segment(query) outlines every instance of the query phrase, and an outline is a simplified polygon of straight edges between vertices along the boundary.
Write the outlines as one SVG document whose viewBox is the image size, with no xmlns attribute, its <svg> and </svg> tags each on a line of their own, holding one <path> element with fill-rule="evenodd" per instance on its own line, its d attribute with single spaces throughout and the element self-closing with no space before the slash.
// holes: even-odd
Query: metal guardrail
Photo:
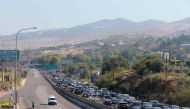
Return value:
<svg viewBox="0 0 190 109">
<path fill-rule="evenodd" d="M 68 91 L 67 91 L 55 86 L 52 81 L 51 81 L 45 77 L 43 73 L 41 73 L 42 75 L 51 85 L 59 94 L 75 104 L 85 109 L 114 109 L 114 108 L 103 104 L 97 103 L 95 102 L 84 98 L 76 95 L 75 94 Z"/>
</svg>

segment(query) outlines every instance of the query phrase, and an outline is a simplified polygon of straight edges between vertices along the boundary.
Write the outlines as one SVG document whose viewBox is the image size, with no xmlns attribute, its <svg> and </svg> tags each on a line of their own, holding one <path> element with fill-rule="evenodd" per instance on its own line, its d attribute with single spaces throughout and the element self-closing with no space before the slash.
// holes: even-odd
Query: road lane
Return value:
<svg viewBox="0 0 190 109">
<path fill-rule="evenodd" d="M 52 87 L 43 77 L 38 70 L 34 69 L 31 69 L 29 74 L 27 78 L 28 78 L 24 88 L 23 89 L 19 91 L 19 99 L 23 99 L 25 103 L 25 108 L 30 108 L 31 106 L 32 101 L 35 101 L 37 105 L 37 109 L 79 109 L 81 108 L 73 104 L 67 100 L 63 97 L 58 94 Z M 48 96 L 53 95 L 57 98 L 58 104 L 56 105 L 47 105 Z"/>
</svg>

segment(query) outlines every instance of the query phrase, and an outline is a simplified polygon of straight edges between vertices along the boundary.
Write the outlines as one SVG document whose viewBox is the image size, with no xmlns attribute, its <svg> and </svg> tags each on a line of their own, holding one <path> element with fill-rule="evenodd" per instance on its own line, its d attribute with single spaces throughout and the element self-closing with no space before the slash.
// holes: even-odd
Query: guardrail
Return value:
<svg viewBox="0 0 190 109">
<path fill-rule="evenodd" d="M 59 94 L 67 99 L 73 103 L 81 107 L 81 108 L 88 109 L 116 109 L 114 108 L 113 107 L 98 103 L 95 102 L 84 98 L 76 95 L 75 94 L 68 91 L 62 89 L 56 86 L 55 85 L 53 82 L 46 78 L 42 72 L 41 73 L 42 75 L 51 85 Z"/>
</svg>

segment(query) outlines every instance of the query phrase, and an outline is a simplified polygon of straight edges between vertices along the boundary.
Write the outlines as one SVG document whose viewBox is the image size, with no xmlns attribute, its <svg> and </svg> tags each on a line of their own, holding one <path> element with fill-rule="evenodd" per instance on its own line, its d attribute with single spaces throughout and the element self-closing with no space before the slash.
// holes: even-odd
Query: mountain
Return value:
<svg viewBox="0 0 190 109">
<path fill-rule="evenodd" d="M 187 18 L 174 22 L 177 23 L 190 24 L 190 17 L 188 18 Z"/>
<path fill-rule="evenodd" d="M 101 39 L 106 38 L 110 36 L 114 36 L 123 35 L 127 37 L 134 37 L 132 38 L 139 37 L 153 36 L 157 37 L 170 36 L 177 34 L 190 33 L 190 18 L 183 19 L 175 22 L 166 22 L 155 20 L 149 20 L 138 22 L 136 22 L 120 18 L 115 19 L 111 20 L 106 19 L 90 23 L 69 28 L 64 28 L 48 30 L 39 31 L 35 32 L 23 33 L 19 36 L 19 48 L 35 48 L 51 46 L 62 45 L 65 43 L 78 43 L 97 39 Z M 9 36 L 5 36 L 1 37 L 0 44 L 0 48 L 3 49 L 9 49 L 15 47 L 14 35 L 7 35 Z"/>
<path fill-rule="evenodd" d="M 151 26 L 159 26 L 163 24 L 166 24 L 168 22 L 165 22 L 157 20 L 147 20 L 145 21 L 140 22 L 139 21 L 138 26 L 142 25 L 140 26 L 146 26 L 144 27 Z"/>
</svg>

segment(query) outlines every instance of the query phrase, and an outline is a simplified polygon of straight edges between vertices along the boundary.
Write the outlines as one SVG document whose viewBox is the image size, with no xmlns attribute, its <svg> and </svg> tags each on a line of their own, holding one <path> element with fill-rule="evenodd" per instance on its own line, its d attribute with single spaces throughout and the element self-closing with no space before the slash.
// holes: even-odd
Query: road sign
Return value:
<svg viewBox="0 0 190 109">
<path fill-rule="evenodd" d="M 15 60 L 17 58 L 18 60 L 19 56 L 19 50 L 0 50 L 0 60 Z M 17 52 L 17 57 L 16 55 Z"/>
</svg>

